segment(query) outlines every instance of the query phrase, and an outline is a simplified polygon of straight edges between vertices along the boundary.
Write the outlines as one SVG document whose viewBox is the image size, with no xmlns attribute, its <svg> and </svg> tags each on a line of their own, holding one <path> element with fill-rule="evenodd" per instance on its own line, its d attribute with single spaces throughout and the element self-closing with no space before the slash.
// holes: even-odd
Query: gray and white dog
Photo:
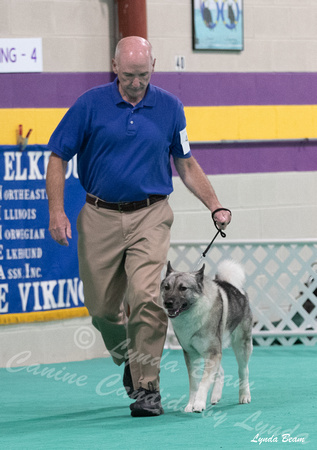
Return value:
<svg viewBox="0 0 317 450">
<path fill-rule="evenodd" d="M 172 323 L 175 334 L 183 350 L 189 377 L 190 397 L 184 412 L 202 412 L 206 407 L 206 401 L 208 393 L 212 385 L 211 403 L 216 404 L 221 398 L 224 381 L 224 372 L 221 365 L 222 349 L 231 342 L 238 364 L 239 380 L 239 403 L 250 403 L 251 399 L 249 384 L 249 376 L 248 363 L 252 350 L 252 315 L 247 295 L 243 288 L 245 281 L 245 273 L 241 265 L 231 260 L 225 260 L 219 265 L 216 277 L 212 280 L 204 275 L 205 264 L 199 271 L 187 273 L 175 271 L 168 261 L 166 277 L 161 284 L 161 295 L 163 304 Z M 202 369 L 201 365 L 202 359 L 204 364 Z"/>
</svg>

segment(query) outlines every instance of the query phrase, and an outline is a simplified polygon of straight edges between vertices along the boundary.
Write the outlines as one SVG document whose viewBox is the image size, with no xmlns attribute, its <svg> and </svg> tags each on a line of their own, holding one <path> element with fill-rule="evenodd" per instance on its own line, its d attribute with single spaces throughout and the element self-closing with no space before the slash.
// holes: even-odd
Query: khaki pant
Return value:
<svg viewBox="0 0 317 450">
<path fill-rule="evenodd" d="M 93 324 L 101 333 L 106 346 L 116 364 L 122 364 L 129 352 L 130 365 L 134 388 L 143 387 L 148 389 L 151 382 L 155 389 L 159 389 L 159 365 L 166 337 L 167 319 L 165 312 L 158 304 L 161 276 L 161 272 L 165 263 L 170 240 L 170 230 L 173 220 L 173 213 L 166 199 L 134 212 L 122 213 L 85 204 L 78 217 L 77 226 L 79 236 L 78 245 L 79 269 L 84 288 L 85 305 L 93 319 Z M 125 301 L 131 314 L 127 317 L 124 305 Z"/>
</svg>

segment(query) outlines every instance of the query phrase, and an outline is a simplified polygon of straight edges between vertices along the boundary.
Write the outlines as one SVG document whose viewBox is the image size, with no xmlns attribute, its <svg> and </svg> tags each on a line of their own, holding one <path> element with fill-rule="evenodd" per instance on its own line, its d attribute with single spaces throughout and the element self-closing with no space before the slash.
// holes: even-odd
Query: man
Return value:
<svg viewBox="0 0 317 450">
<path fill-rule="evenodd" d="M 231 219 L 230 211 L 223 210 L 209 181 L 191 154 L 186 132 L 186 123 L 182 105 L 176 97 L 150 84 L 150 80 L 155 64 L 150 43 L 141 37 L 126 37 L 118 43 L 113 61 L 113 70 L 117 77 L 113 83 L 97 87 L 83 94 L 69 110 L 51 137 L 48 147 L 52 150 L 47 173 L 47 192 L 49 200 L 50 222 L 49 229 L 52 237 L 61 245 L 67 245 L 71 234 L 70 223 L 64 211 L 64 184 L 67 162 L 77 153 L 79 178 L 87 193 L 87 200 L 77 220 L 79 269 L 84 288 L 85 302 L 94 325 L 101 333 L 106 346 L 117 366 L 125 363 L 124 384 L 130 397 L 136 400 L 130 407 L 132 416 L 155 416 L 163 413 L 159 388 L 159 364 L 166 335 L 167 319 L 163 310 L 158 304 L 161 271 L 166 261 L 173 215 L 166 198 L 173 191 L 170 158 L 172 154 L 177 171 L 184 183 L 212 212 L 219 209 L 213 216 L 217 226 L 224 229 Z"/>
</svg>

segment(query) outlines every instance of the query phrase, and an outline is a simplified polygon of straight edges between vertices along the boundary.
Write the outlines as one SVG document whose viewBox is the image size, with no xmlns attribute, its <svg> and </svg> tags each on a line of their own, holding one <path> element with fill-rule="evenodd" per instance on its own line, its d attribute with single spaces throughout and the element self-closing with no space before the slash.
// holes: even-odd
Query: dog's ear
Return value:
<svg viewBox="0 0 317 450">
<path fill-rule="evenodd" d="M 197 283 L 201 288 L 202 290 L 203 286 L 204 272 L 205 268 L 205 264 L 203 264 L 202 268 L 198 271 L 195 274 L 195 276 Z"/>
<path fill-rule="evenodd" d="M 174 270 L 171 265 L 170 261 L 168 261 L 167 266 L 166 277 L 169 276 L 173 271 L 174 273 Z"/>
</svg>

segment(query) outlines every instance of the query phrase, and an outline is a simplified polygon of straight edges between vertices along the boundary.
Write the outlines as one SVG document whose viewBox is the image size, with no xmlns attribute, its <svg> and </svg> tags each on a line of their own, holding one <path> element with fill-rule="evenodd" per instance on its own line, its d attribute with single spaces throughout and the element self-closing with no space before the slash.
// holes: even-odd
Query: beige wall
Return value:
<svg viewBox="0 0 317 450">
<path fill-rule="evenodd" d="M 185 56 L 186 71 L 216 72 L 227 71 L 236 72 L 257 71 L 315 71 L 317 67 L 317 58 L 311 57 L 317 52 L 317 35 L 316 31 L 317 5 L 316 0 L 244 0 L 244 26 L 245 48 L 243 52 L 192 52 L 191 9 L 191 0 L 147 0 L 148 39 L 152 42 L 157 60 L 157 71 L 175 71 L 175 55 Z M 44 52 L 44 71 L 53 72 L 92 71 L 109 71 L 116 35 L 116 23 L 115 0 L 0 0 L 0 37 L 42 37 Z"/>
<path fill-rule="evenodd" d="M 231 209 L 233 214 L 232 222 L 227 230 L 227 238 L 236 240 L 271 239 L 307 239 L 316 237 L 317 207 L 317 180 L 315 172 L 287 172 L 283 173 L 274 173 L 210 176 L 209 178 L 212 183 L 223 206 Z M 170 199 L 171 205 L 174 211 L 175 217 L 172 233 L 172 240 L 211 240 L 216 231 L 212 223 L 209 212 L 184 186 L 178 177 L 174 181 L 175 190 Z"/>
</svg>

